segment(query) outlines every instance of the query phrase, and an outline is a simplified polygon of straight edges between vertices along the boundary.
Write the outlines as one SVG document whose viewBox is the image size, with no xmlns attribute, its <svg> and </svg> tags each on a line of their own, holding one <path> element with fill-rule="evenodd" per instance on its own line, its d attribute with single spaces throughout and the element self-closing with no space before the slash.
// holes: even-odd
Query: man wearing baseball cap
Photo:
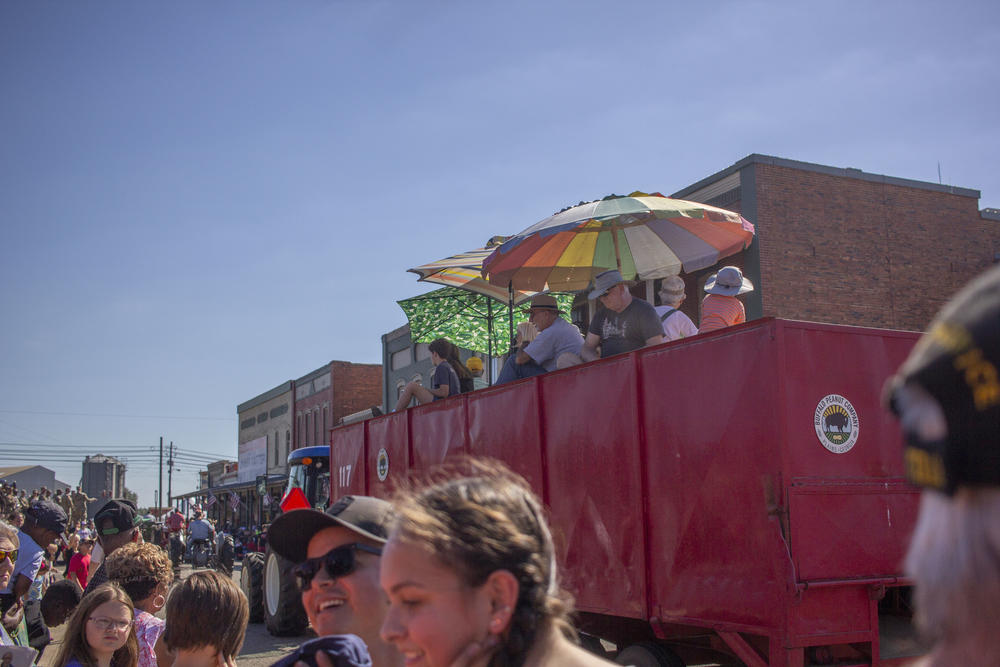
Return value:
<svg viewBox="0 0 1000 667">
<path fill-rule="evenodd" d="M 529 318 L 539 332 L 535 338 L 509 357 L 497 379 L 497 384 L 538 375 L 556 369 L 558 359 L 565 354 L 579 355 L 584 339 L 576 326 L 561 317 L 557 300 L 552 295 L 540 294 L 533 297 L 528 310 Z"/>
<path fill-rule="evenodd" d="M 403 665 L 403 656 L 392 646 L 383 642 L 379 634 L 387 607 L 379 582 L 379 557 L 387 538 L 391 516 L 391 503 L 373 497 L 348 495 L 341 498 L 324 512 L 316 509 L 293 510 L 279 516 L 268 528 L 268 542 L 275 552 L 296 564 L 295 572 L 299 582 L 303 607 L 313 629 L 318 636 L 356 634 L 366 643 L 374 665 L 391 667 Z"/>
<path fill-rule="evenodd" d="M 1000 266 L 970 283 L 943 308 L 894 377 L 885 385 L 885 400 L 892 411 L 898 415 L 904 436 L 903 460 L 908 480 L 923 488 L 919 514 L 905 565 L 907 573 L 914 579 L 915 624 L 935 648 L 921 665 L 978 667 L 996 664 L 1000 651 L 1000 636 L 997 632 L 996 610 L 1000 604 Z"/>
<path fill-rule="evenodd" d="M 0 591 L 0 611 L 12 625 L 17 624 L 17 634 L 22 635 L 22 640 L 27 640 L 27 629 L 23 622 L 25 599 L 40 569 L 46 547 L 50 544 L 59 540 L 66 542 L 65 534 L 67 519 L 65 511 L 52 501 L 41 500 L 34 503 L 24 510 L 24 522 L 18 531 L 19 547 L 14 569 L 6 588 Z"/>
<path fill-rule="evenodd" d="M 137 508 L 132 501 L 125 499 L 111 499 L 94 515 L 94 522 L 97 535 L 97 541 L 103 551 L 103 558 L 106 559 L 112 552 L 130 542 L 137 542 L 141 540 L 141 535 L 136 521 L 138 514 Z M 84 595 L 93 590 L 98 586 L 108 581 L 103 560 L 97 570 L 90 577 Z"/>
</svg>

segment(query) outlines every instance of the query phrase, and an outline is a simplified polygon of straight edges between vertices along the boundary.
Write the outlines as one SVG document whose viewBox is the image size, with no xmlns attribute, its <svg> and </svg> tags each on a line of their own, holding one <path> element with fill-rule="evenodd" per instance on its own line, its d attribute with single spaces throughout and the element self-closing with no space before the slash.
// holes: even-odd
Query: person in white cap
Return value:
<svg viewBox="0 0 1000 667">
<path fill-rule="evenodd" d="M 584 361 L 590 361 L 598 358 L 597 347 L 601 348 L 600 357 L 604 358 L 664 342 L 663 328 L 654 307 L 644 300 L 633 297 L 618 270 L 608 270 L 595 277 L 595 287 L 588 297 L 599 300 L 601 306 L 592 320 L 580 354 Z"/>
<path fill-rule="evenodd" d="M 706 283 L 704 289 L 708 294 L 702 302 L 702 314 L 699 334 L 717 330 L 742 323 L 746 321 L 744 306 L 735 296 L 752 291 L 754 287 L 750 280 L 744 278 L 739 268 L 732 266 L 726 266 L 710 277 Z"/>
<path fill-rule="evenodd" d="M 698 329 L 686 314 L 679 310 L 686 297 L 684 280 L 678 276 L 671 276 L 663 279 L 658 293 L 662 304 L 655 309 L 662 323 L 664 336 L 667 341 L 672 341 L 698 334 Z"/>
</svg>

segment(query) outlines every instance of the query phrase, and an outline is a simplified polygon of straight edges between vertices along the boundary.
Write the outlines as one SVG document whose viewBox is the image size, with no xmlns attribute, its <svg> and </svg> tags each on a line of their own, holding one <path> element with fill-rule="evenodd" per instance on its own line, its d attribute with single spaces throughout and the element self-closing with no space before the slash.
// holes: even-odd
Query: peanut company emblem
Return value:
<svg viewBox="0 0 1000 667">
<path fill-rule="evenodd" d="M 842 454 L 848 452 L 857 442 L 859 431 L 859 419 L 855 409 L 848 399 L 838 394 L 830 394 L 820 400 L 814 413 L 814 425 L 817 438 L 824 447 L 835 454 Z"/>
<path fill-rule="evenodd" d="M 378 453 L 377 458 L 377 475 L 379 480 L 384 482 L 388 475 L 389 469 L 389 459 L 388 454 L 385 448 L 381 448 Z"/>
</svg>

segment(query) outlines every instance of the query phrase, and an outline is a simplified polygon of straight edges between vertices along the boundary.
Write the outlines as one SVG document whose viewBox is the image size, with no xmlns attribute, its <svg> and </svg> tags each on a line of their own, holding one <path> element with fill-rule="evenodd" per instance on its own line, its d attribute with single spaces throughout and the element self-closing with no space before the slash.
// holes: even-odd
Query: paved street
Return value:
<svg viewBox="0 0 1000 667">
<path fill-rule="evenodd" d="M 269 635 L 262 623 L 256 624 L 251 623 L 247 628 L 246 637 L 243 648 L 237 661 L 240 667 L 267 667 L 295 648 L 309 637 L 289 638 L 276 638 Z M 62 634 L 66 624 L 51 630 L 53 641 L 45 651 L 40 662 L 41 667 L 53 667 L 53 662 L 62 640 Z M 240 578 L 241 563 L 237 560 L 232 578 L 238 583 Z M 183 565 L 182 570 L 182 576 L 187 576 L 191 571 L 190 565 Z M 164 616 L 161 609 L 160 617 Z"/>
</svg>

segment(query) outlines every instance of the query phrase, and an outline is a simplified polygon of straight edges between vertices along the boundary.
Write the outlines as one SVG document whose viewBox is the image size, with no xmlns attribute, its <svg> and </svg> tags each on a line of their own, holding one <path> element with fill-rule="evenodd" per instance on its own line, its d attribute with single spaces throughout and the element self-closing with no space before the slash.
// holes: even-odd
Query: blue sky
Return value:
<svg viewBox="0 0 1000 667">
<path fill-rule="evenodd" d="M 754 152 L 926 181 L 950 184 L 982 191 L 981 207 L 1000 207 L 1000 67 L 1000 7 L 994 2 L 401 2 L 304 0 L 297 2 L 7 2 L 0 4 L 0 124 L 4 136 L 0 172 L 0 313 L 0 466 L 40 462 L 75 484 L 81 468 L 52 452 L 129 453 L 128 485 L 151 505 L 156 471 L 146 452 L 163 436 L 184 451 L 236 458 L 236 404 L 334 359 L 381 362 L 380 336 L 406 322 L 395 301 L 428 290 L 404 269 L 479 246 L 492 235 L 514 233 L 571 203 L 639 189 L 671 193 Z M 196 465 L 187 464 L 174 480 L 174 491 L 194 489 Z"/>
</svg>

